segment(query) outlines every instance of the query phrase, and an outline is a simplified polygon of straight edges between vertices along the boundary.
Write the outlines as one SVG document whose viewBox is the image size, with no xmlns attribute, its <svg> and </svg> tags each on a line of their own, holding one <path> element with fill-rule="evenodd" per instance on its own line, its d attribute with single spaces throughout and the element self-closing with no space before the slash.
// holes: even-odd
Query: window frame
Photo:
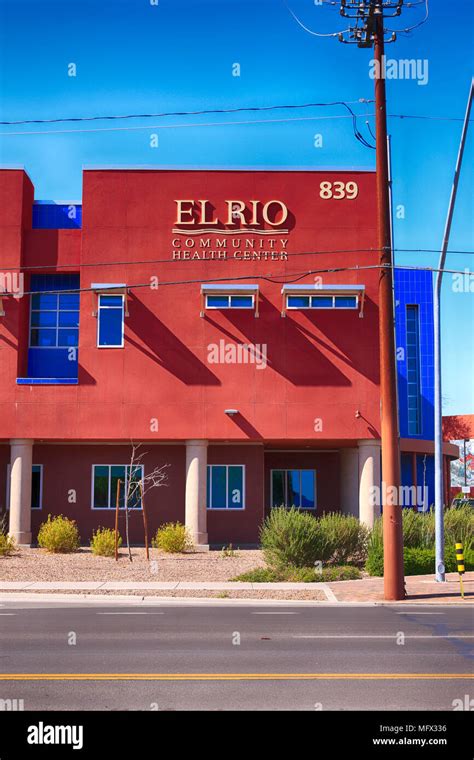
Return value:
<svg viewBox="0 0 474 760">
<path fill-rule="evenodd" d="M 422 408 L 422 377 L 421 354 L 420 311 L 419 304 L 413 303 L 407 303 L 405 306 L 405 335 L 406 357 L 406 394 L 407 428 L 409 436 L 421 436 L 423 431 Z M 416 329 L 415 333 L 416 337 L 415 355 L 417 379 L 415 382 L 417 386 L 417 393 L 416 397 L 417 401 L 416 413 L 417 417 L 417 429 L 415 433 L 411 429 L 409 399 L 414 396 L 409 394 L 409 385 L 413 385 L 413 381 L 408 381 L 409 366 L 408 361 L 413 357 L 409 355 L 410 348 L 408 342 L 408 316 L 409 310 L 413 310 L 415 314 Z"/>
<path fill-rule="evenodd" d="M 35 467 L 39 468 L 40 476 L 39 502 L 39 506 L 35 507 L 31 506 L 29 510 L 35 512 L 39 511 L 43 509 L 43 474 L 44 468 L 43 464 L 36 464 L 32 463 L 32 475 L 34 466 Z M 11 463 L 7 463 L 6 493 L 6 510 L 9 511 L 10 507 L 10 499 L 11 477 Z"/>
<path fill-rule="evenodd" d="M 232 294 L 223 292 L 221 293 L 205 293 L 205 310 L 255 310 L 255 293 L 234 293 Z M 239 298 L 239 297 L 250 298 L 252 302 L 250 306 L 232 306 L 232 298 L 236 297 Z M 209 297 L 214 298 L 212 297 L 227 298 L 227 306 L 212 306 L 208 304 Z"/>
<path fill-rule="evenodd" d="M 359 295 L 352 293 L 345 295 L 341 293 L 334 294 L 312 293 L 303 293 L 299 294 L 293 293 L 286 293 L 285 311 L 297 311 L 310 310 L 314 311 L 335 310 L 359 310 Z M 289 306 L 289 298 L 303 298 L 309 298 L 309 306 Z M 336 298 L 342 298 L 355 298 L 355 306 L 336 306 Z M 313 300 L 318 298 L 328 298 L 332 299 L 332 305 L 320 307 L 313 306 Z"/>
<path fill-rule="evenodd" d="M 317 472 L 316 468 L 285 467 L 276 467 L 270 469 L 270 509 L 274 509 L 279 507 L 273 505 L 273 472 L 285 472 L 285 484 L 284 488 L 285 492 L 285 500 L 286 498 L 287 486 L 288 472 L 297 470 L 299 472 L 300 490 L 300 502 L 301 500 L 301 472 L 310 472 L 314 473 L 314 507 L 307 507 L 301 506 L 295 508 L 305 511 L 316 512 L 318 507 L 317 500 Z M 285 504 L 284 508 L 289 509 L 292 507 Z"/>
<path fill-rule="evenodd" d="M 227 464 L 215 463 L 206 465 L 206 511 L 213 512 L 241 512 L 246 510 L 246 490 L 245 486 L 246 480 L 246 465 L 238 463 Z M 226 467 L 226 502 L 228 505 L 228 473 L 229 467 L 240 467 L 242 471 L 242 506 L 238 507 L 216 507 L 208 506 L 208 502 L 211 503 L 212 499 L 212 467 Z M 209 494 L 207 491 L 207 474 L 210 468 L 209 485 Z"/>
<path fill-rule="evenodd" d="M 126 479 L 127 477 L 127 468 L 131 467 L 130 463 L 115 463 L 111 464 L 105 463 L 93 463 L 91 467 L 91 511 L 116 512 L 116 505 L 105 507 L 98 507 L 94 506 L 95 469 L 95 467 L 108 467 L 108 503 L 110 505 L 111 489 L 111 468 L 116 467 L 124 467 L 125 469 Z M 132 467 L 141 469 L 141 481 L 143 487 L 144 475 L 144 464 L 137 464 Z M 143 510 L 143 500 L 140 495 L 140 507 L 129 507 L 130 510 L 139 512 Z M 119 511 L 125 511 L 125 503 L 123 507 L 119 505 Z"/>
<path fill-rule="evenodd" d="M 114 293 L 98 292 L 97 315 L 97 348 L 105 349 L 124 348 L 125 317 L 125 293 Z M 100 343 L 100 329 L 101 309 L 118 311 L 121 310 L 121 343 L 104 345 Z M 101 299 L 104 297 L 117 297 L 121 298 L 121 306 L 101 306 Z"/>
<path fill-rule="evenodd" d="M 78 291 L 79 301 L 79 307 L 76 309 L 65 309 L 61 310 L 59 307 L 59 300 L 61 295 L 75 295 L 76 291 L 72 292 L 67 290 L 63 291 L 57 291 L 45 294 L 56 296 L 56 309 L 33 309 L 33 300 L 35 295 L 42 295 L 41 291 L 30 293 L 29 314 L 28 349 L 67 350 L 74 347 L 77 351 L 79 347 L 80 311 L 80 294 Z M 55 333 L 56 344 L 49 346 L 33 345 L 31 341 L 32 333 L 32 329 L 39 330 L 49 330 Z M 55 327 L 50 326 L 42 327 L 32 325 L 32 313 L 56 313 L 56 323 Z M 67 345 L 58 345 L 59 333 L 59 329 L 69 329 L 77 331 L 77 343 L 75 346 Z M 59 316 L 61 311 L 69 313 L 78 313 L 78 327 L 67 327 L 59 326 Z"/>
</svg>

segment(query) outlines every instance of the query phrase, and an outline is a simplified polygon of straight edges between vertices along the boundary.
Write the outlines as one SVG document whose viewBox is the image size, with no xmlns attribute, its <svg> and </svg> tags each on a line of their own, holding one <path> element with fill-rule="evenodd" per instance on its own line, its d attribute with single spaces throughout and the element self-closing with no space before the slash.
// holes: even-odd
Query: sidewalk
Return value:
<svg viewBox="0 0 474 760">
<path fill-rule="evenodd" d="M 91 594 L 112 596 L 116 594 L 147 597 L 202 598 L 231 598 L 295 600 L 304 599 L 309 601 L 331 603 L 384 603 L 383 588 L 383 578 L 365 578 L 360 580 L 344 581 L 329 583 L 246 583 L 226 581 L 212 582 L 132 582 L 114 581 L 58 582 L 6 581 L 0 582 L 0 601 L 8 601 L 14 591 L 16 597 L 35 594 L 40 598 L 42 594 L 49 592 L 60 592 L 77 595 L 84 599 Z M 474 572 L 464 574 L 465 600 L 461 600 L 458 574 L 454 573 L 448 574 L 446 584 L 438 584 L 431 575 L 406 577 L 407 597 L 403 603 L 443 604 L 448 603 L 474 603 Z"/>
</svg>

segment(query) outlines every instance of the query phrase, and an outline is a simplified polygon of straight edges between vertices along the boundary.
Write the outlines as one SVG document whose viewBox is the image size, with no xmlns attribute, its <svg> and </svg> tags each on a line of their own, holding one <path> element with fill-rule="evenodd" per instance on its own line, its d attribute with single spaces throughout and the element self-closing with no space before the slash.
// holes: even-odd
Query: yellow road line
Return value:
<svg viewBox="0 0 474 760">
<path fill-rule="evenodd" d="M 457 674 L 453 673 L 83 673 L 5 673 L 0 675 L 0 681 L 129 681 L 218 681 L 301 680 L 429 680 L 474 679 L 474 674 L 464 673 Z"/>
</svg>

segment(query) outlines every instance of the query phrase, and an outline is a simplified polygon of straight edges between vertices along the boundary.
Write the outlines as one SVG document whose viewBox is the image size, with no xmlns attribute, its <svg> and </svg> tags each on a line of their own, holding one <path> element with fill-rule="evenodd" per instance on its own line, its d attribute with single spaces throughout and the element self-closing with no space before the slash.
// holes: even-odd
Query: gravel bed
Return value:
<svg viewBox="0 0 474 760">
<path fill-rule="evenodd" d="M 126 551 L 121 549 L 117 563 L 113 558 L 94 556 L 88 548 L 82 548 L 78 551 L 70 554 L 50 554 L 39 548 L 22 548 L 10 557 L 0 557 L 0 581 L 29 581 L 34 582 L 73 581 L 135 581 L 139 582 L 184 581 L 227 581 L 242 573 L 255 568 L 265 566 L 261 550 L 235 550 L 234 557 L 226 557 L 218 550 L 205 553 L 189 553 L 178 555 L 170 555 L 155 549 L 150 549 L 150 563 L 146 560 L 144 548 L 132 548 L 133 562 L 129 561 Z"/>
<path fill-rule="evenodd" d="M 249 599 L 256 600 L 260 599 L 289 600 L 328 601 L 324 591 L 318 590 L 263 590 L 259 589 L 249 590 L 243 590 L 215 591 L 202 589 L 190 590 L 123 590 L 118 591 L 106 590 L 83 590 L 79 591 L 69 590 L 35 590 L 34 595 L 45 594 L 68 594 L 84 596 L 114 596 L 118 594 L 122 597 L 125 596 L 179 598 L 197 598 L 204 599 L 208 598 L 225 599 Z M 20 592 L 5 590 L 1 594 L 17 594 Z"/>
</svg>

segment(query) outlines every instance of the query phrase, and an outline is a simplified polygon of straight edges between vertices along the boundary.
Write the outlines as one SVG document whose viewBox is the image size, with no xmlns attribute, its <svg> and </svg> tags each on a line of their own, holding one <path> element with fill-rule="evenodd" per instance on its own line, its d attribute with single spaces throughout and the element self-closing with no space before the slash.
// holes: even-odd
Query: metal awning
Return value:
<svg viewBox="0 0 474 760">
<path fill-rule="evenodd" d="M 98 303 L 99 295 L 106 294 L 121 294 L 125 296 L 124 302 L 125 310 L 125 316 L 129 317 L 128 304 L 128 291 L 126 283 L 113 283 L 107 282 L 105 283 L 91 283 L 91 288 L 93 300 L 93 307 L 92 316 L 97 317 L 98 309 Z"/>
<path fill-rule="evenodd" d="M 255 317 L 259 317 L 259 284 L 215 283 L 203 283 L 201 286 L 201 309 L 200 316 L 203 317 L 205 309 L 205 297 L 208 295 L 252 295 L 256 298 L 254 299 L 255 307 Z"/>
<path fill-rule="evenodd" d="M 310 296 L 319 295 L 353 295 L 358 297 L 359 309 L 359 317 L 363 317 L 364 302 L 365 296 L 365 285 L 353 284 L 326 284 L 320 285 L 307 283 L 305 284 L 284 284 L 281 289 L 282 299 L 282 309 L 281 316 L 286 317 L 286 299 L 288 295 L 306 295 Z"/>
</svg>

